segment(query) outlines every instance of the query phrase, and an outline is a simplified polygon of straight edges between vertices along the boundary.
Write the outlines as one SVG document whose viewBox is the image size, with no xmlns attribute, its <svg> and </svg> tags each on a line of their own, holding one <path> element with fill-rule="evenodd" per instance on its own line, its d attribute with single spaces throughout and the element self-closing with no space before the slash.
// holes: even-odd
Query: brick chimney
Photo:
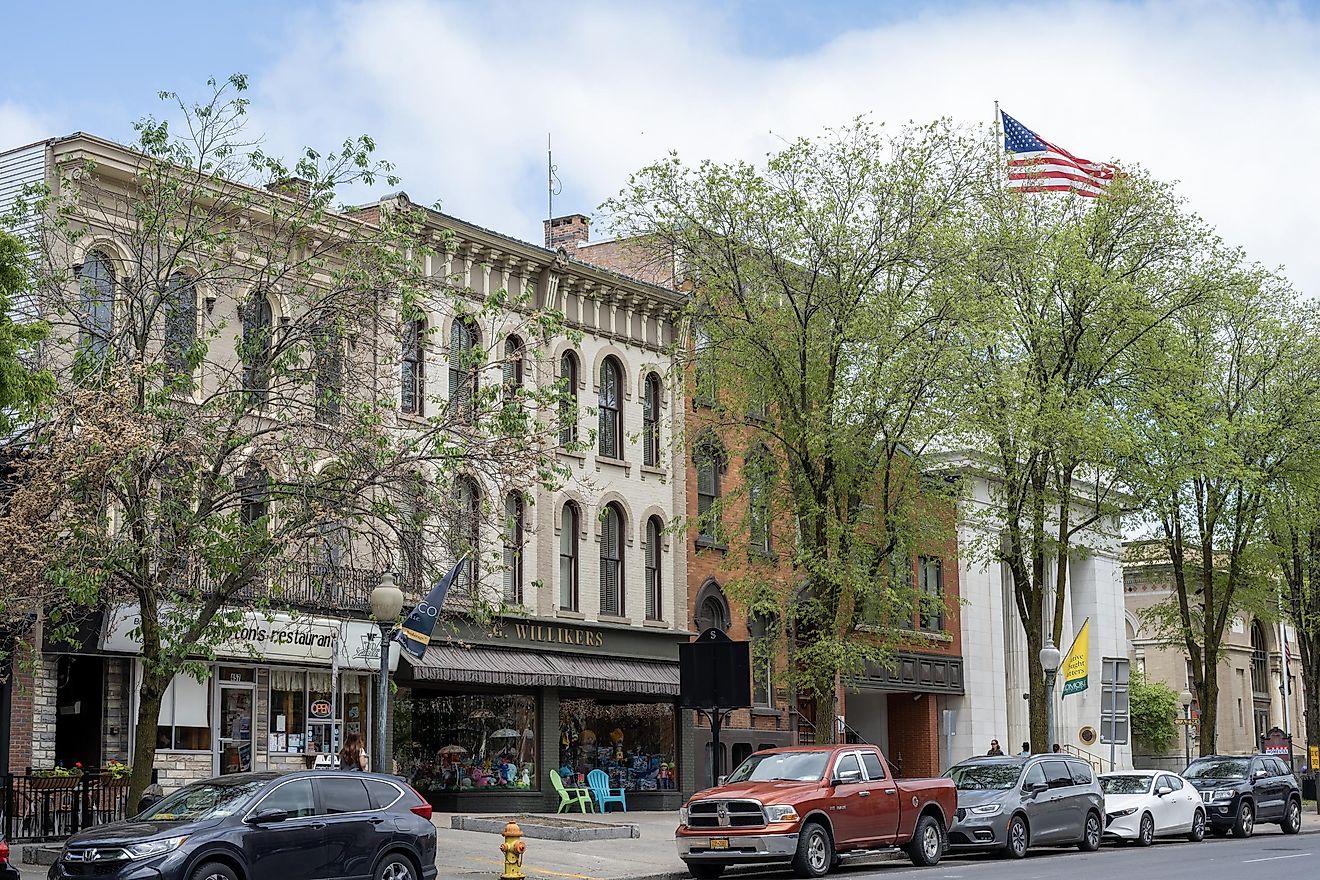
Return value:
<svg viewBox="0 0 1320 880">
<path fill-rule="evenodd" d="M 556 249 L 561 246 L 571 255 L 575 253 L 578 243 L 589 241 L 589 232 L 590 218 L 581 214 L 573 214 L 544 221 L 545 246 L 550 249 Z"/>
</svg>

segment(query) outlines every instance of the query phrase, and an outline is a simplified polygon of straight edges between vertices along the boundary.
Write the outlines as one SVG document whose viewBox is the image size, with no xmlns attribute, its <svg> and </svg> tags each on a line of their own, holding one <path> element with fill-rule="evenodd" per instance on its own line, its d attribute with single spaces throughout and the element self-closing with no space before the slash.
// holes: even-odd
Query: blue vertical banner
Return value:
<svg viewBox="0 0 1320 880">
<path fill-rule="evenodd" d="M 452 585 L 459 577 L 468 560 L 465 556 L 459 560 L 450 571 L 409 614 L 395 635 L 395 640 L 401 643 L 403 650 L 415 659 L 421 659 L 429 643 L 444 600 Z"/>
</svg>

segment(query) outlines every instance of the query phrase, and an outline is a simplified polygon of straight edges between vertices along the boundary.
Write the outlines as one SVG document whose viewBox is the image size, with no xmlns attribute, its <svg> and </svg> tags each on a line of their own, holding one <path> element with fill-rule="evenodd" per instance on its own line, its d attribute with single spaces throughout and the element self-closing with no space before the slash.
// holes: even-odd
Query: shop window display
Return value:
<svg viewBox="0 0 1320 880">
<path fill-rule="evenodd" d="M 452 695 L 400 690 L 395 712 L 395 751 L 400 771 L 422 795 L 461 792 L 535 791 L 540 789 L 539 766 L 537 759 L 537 699 L 531 694 L 497 695 Z"/>
<path fill-rule="evenodd" d="M 571 784 L 585 784 L 586 774 L 598 768 L 610 774 L 610 786 L 630 791 L 672 790 L 678 787 L 676 768 L 676 719 L 673 703 L 615 703 L 601 700 L 568 698 L 561 700 L 559 773 Z"/>
</svg>

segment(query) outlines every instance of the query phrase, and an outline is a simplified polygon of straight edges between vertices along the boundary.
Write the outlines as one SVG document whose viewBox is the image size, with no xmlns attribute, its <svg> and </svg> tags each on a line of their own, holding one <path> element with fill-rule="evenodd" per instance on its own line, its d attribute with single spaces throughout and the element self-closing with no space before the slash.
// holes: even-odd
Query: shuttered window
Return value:
<svg viewBox="0 0 1320 880">
<path fill-rule="evenodd" d="M 621 372 L 617 359 L 608 357 L 602 362 L 599 389 L 599 414 L 598 447 L 600 456 L 619 460 L 623 457 L 620 395 Z"/>
<path fill-rule="evenodd" d="M 623 612 L 622 569 L 622 516 L 618 506 L 612 503 L 605 507 L 602 522 L 600 550 L 600 572 L 601 580 L 600 611 L 602 615 L 622 616 Z"/>
<path fill-rule="evenodd" d="M 661 620 L 663 616 L 661 593 L 662 582 L 661 577 L 662 539 L 663 528 L 660 518 L 653 516 L 647 521 L 645 559 L 646 616 L 647 620 Z"/>
</svg>

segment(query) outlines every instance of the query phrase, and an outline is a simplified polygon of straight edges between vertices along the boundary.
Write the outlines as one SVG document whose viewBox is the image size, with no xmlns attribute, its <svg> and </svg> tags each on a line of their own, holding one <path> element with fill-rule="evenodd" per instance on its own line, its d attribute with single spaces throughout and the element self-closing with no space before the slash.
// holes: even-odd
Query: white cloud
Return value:
<svg viewBox="0 0 1320 880">
<path fill-rule="evenodd" d="M 1279 169 L 1288 154 L 1305 159 L 1320 140 L 1320 24 L 1294 7 L 1202 2 L 996 4 L 922 13 L 896 23 L 847 32 L 827 44 L 790 57 L 765 58 L 735 49 L 733 17 L 695 5 L 457 4 L 401 0 L 343 5 L 303 21 L 276 67 L 256 72 L 258 120 L 282 150 L 366 131 L 377 138 L 383 154 L 397 162 L 410 196 L 500 231 L 537 241 L 545 209 L 545 136 L 551 130 L 564 194 L 555 200 L 556 213 L 588 211 L 622 186 L 628 173 L 674 148 L 689 158 L 758 158 L 784 137 L 813 133 L 864 112 L 890 124 L 948 115 L 964 121 L 990 121 L 995 100 L 1024 123 L 1081 156 L 1142 163 L 1161 177 L 1179 180 L 1191 206 L 1268 266 L 1282 264 L 1303 291 L 1320 292 L 1320 250 L 1309 241 L 1320 178 Z"/>
<path fill-rule="evenodd" d="M 0 151 L 2 151 L 29 144 L 50 136 L 54 133 L 47 121 L 41 114 L 10 101 L 0 101 Z"/>
</svg>

